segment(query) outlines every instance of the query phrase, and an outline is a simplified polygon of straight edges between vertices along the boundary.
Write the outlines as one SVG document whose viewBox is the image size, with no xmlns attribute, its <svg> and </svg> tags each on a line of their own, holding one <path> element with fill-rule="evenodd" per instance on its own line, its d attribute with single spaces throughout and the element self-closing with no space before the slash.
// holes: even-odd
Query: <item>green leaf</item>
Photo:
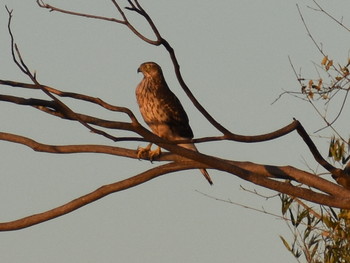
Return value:
<svg viewBox="0 0 350 263">
<path fill-rule="evenodd" d="M 290 217 L 292 225 L 295 226 L 296 226 L 296 224 L 295 219 L 291 210 L 292 209 L 288 209 L 290 213 Z"/>
<path fill-rule="evenodd" d="M 329 228 L 333 228 L 334 226 L 333 222 L 332 222 L 328 216 L 323 216 L 322 219 L 323 223 Z"/>
<path fill-rule="evenodd" d="M 317 251 L 319 243 L 317 243 L 314 247 L 311 253 L 311 257 L 312 259 L 315 255 Z"/>
<path fill-rule="evenodd" d="M 298 214 L 296 222 L 296 227 L 298 227 L 298 226 L 302 221 L 309 213 L 309 211 L 307 210 L 303 210 L 302 212 Z"/>
<path fill-rule="evenodd" d="M 284 245 L 287 249 L 288 251 L 292 252 L 292 250 L 290 246 L 286 240 L 281 236 L 279 236 L 282 241 Z"/>
<path fill-rule="evenodd" d="M 294 200 L 287 195 L 283 194 L 280 195 L 280 196 L 282 203 L 282 215 L 285 215 L 293 201 Z"/>
<path fill-rule="evenodd" d="M 329 150 L 328 157 L 333 157 L 333 155 L 334 141 L 335 140 L 334 135 L 331 139 L 329 147 Z"/>
</svg>

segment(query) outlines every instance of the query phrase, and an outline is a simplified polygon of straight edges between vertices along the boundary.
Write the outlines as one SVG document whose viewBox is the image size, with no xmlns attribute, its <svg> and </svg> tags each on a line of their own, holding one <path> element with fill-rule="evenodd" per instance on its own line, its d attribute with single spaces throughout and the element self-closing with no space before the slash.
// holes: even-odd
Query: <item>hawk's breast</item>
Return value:
<svg viewBox="0 0 350 263">
<path fill-rule="evenodd" d="M 138 86 L 136 90 L 136 96 L 142 117 L 152 130 L 156 134 L 161 137 L 173 140 L 184 138 L 193 138 L 193 133 L 189 125 L 188 118 L 180 102 L 167 86 L 166 82 L 160 81 L 156 82 L 149 78 L 144 78 Z"/>
<path fill-rule="evenodd" d="M 163 109 L 165 101 L 158 97 L 155 90 L 152 90 L 147 84 L 147 81 L 142 81 L 137 88 L 136 93 L 137 101 L 139 105 L 142 116 L 147 124 L 155 123 L 159 123 L 166 122 L 168 118 L 167 119 L 166 113 Z"/>
</svg>

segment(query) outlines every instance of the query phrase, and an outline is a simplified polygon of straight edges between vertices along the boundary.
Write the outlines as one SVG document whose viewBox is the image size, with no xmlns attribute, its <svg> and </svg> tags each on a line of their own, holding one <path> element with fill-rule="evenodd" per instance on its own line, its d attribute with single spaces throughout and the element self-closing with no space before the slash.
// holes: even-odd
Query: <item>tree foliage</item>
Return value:
<svg viewBox="0 0 350 263">
<path fill-rule="evenodd" d="M 348 209 L 339 209 L 335 207 L 311 204 L 289 195 L 281 194 L 282 214 L 292 234 L 292 240 L 287 242 L 286 238 L 281 236 L 281 239 L 287 250 L 291 252 L 300 263 L 303 255 L 306 262 L 313 263 L 329 263 L 350 262 L 350 213 Z M 343 59 L 346 62 L 339 62 L 332 59 L 332 55 L 327 53 L 322 44 L 318 43 L 310 30 L 300 9 L 298 8 L 301 19 L 310 38 L 319 52 L 322 59 L 315 66 L 317 73 L 317 77 L 307 77 L 300 73 L 296 72 L 294 65 L 292 65 L 296 77 L 300 85 L 300 92 L 290 91 L 286 93 L 308 102 L 324 122 L 325 126 L 317 131 L 318 132 L 326 128 L 332 128 L 333 135 L 329 140 L 329 149 L 328 158 L 332 163 L 343 168 L 345 164 L 344 172 L 350 176 L 349 155 L 349 138 L 341 131 L 336 128 L 335 124 L 344 113 L 344 109 L 346 104 L 350 86 L 349 72 L 350 58 Z M 320 12 L 344 29 L 349 33 L 350 29 L 343 23 L 343 19 L 337 19 L 314 0 L 314 7 L 308 7 L 315 11 Z M 347 188 L 349 187 L 348 177 L 340 177 L 332 176 L 337 182 Z M 331 107 L 336 108 L 336 114 L 331 115 L 329 112 Z"/>
<path fill-rule="evenodd" d="M 291 243 L 281 236 L 281 239 L 286 247 L 295 257 L 300 262 L 302 254 L 308 263 L 324 263 L 349 262 L 350 258 L 350 215 L 349 210 L 342 209 L 339 211 L 330 207 L 319 206 L 317 210 L 308 206 L 300 200 L 285 195 L 281 195 L 282 207 L 282 214 L 285 218 L 293 237 Z"/>
</svg>

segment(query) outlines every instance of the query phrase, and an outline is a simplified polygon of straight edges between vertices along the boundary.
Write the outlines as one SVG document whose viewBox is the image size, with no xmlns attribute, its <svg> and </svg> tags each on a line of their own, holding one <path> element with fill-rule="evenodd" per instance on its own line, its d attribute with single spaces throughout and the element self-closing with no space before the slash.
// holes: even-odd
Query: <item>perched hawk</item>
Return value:
<svg viewBox="0 0 350 263">
<path fill-rule="evenodd" d="M 178 99 L 169 88 L 165 80 L 160 66 L 153 62 L 145 62 L 138 67 L 138 72 L 143 72 L 144 77 L 136 89 L 136 96 L 142 116 L 145 121 L 154 133 L 160 137 L 170 140 L 178 140 L 193 139 L 193 134 L 192 130 L 189 124 L 189 120 L 187 115 Z M 151 143 L 148 147 L 139 149 L 139 156 L 143 156 L 146 151 L 148 153 L 150 158 L 161 153 L 159 147 L 154 151 L 150 151 L 151 147 Z M 192 143 L 188 143 L 186 144 L 180 144 L 178 145 L 197 152 L 196 146 Z M 211 185 L 212 183 L 211 178 L 205 169 L 199 169 Z"/>
</svg>

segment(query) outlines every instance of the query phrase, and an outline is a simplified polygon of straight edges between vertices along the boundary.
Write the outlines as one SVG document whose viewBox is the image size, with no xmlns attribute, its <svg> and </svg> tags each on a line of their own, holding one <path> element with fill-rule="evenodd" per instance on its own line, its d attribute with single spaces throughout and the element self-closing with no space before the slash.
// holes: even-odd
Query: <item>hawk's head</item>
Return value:
<svg viewBox="0 0 350 263">
<path fill-rule="evenodd" d="M 148 77 L 155 78 L 162 78 L 163 75 L 162 72 L 161 68 L 157 63 L 153 62 L 144 62 L 146 63 L 142 63 L 138 69 L 137 72 L 142 72 L 144 76 L 148 78 Z"/>
</svg>

